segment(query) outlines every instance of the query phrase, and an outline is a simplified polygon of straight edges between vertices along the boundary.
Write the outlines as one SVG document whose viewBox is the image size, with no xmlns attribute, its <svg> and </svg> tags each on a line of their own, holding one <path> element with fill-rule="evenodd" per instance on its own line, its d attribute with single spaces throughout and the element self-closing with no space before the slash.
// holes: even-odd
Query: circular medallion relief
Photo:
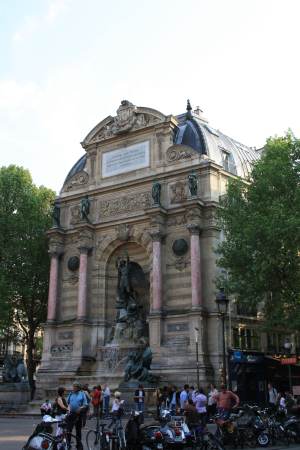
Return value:
<svg viewBox="0 0 300 450">
<path fill-rule="evenodd" d="M 182 256 L 186 254 L 188 250 L 188 244 L 186 240 L 182 238 L 180 239 L 178 239 L 173 242 L 172 249 L 175 255 L 178 256 Z"/>
<path fill-rule="evenodd" d="M 68 263 L 68 269 L 71 271 L 75 271 L 79 269 L 79 257 L 77 256 L 73 256 L 69 258 Z"/>
</svg>

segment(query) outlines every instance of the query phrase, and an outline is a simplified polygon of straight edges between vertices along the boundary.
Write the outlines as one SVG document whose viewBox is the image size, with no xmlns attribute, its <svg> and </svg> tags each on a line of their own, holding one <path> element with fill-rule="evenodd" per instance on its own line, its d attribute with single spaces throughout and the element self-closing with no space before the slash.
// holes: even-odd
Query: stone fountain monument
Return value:
<svg viewBox="0 0 300 450">
<path fill-rule="evenodd" d="M 107 345 L 116 351 L 122 348 L 123 354 L 127 351 L 127 355 L 123 360 L 124 379 L 119 386 L 124 390 L 135 388 L 141 383 L 148 387 L 153 387 L 158 381 L 157 377 L 151 374 L 150 369 L 152 358 L 152 352 L 149 346 L 149 332 L 148 325 L 146 321 L 146 312 L 141 301 L 144 291 L 147 290 L 147 281 L 143 270 L 139 264 L 130 260 L 128 254 L 118 258 L 116 262 L 116 268 L 118 272 L 118 277 L 116 297 L 116 316 L 115 323 L 111 333 L 111 342 Z"/>
<path fill-rule="evenodd" d="M 30 399 L 30 390 L 27 375 L 27 371 L 22 357 L 18 355 L 11 355 L 7 354 L 5 358 L 2 374 L 2 383 L 0 383 L 0 412 L 7 412 L 16 411 L 24 407 Z"/>
</svg>

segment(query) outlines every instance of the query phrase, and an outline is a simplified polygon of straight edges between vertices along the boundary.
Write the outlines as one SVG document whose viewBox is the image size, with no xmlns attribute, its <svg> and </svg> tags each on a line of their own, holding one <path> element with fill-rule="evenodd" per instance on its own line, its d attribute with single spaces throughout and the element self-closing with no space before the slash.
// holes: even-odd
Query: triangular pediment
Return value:
<svg viewBox="0 0 300 450">
<path fill-rule="evenodd" d="M 113 117 L 112 116 L 108 116 L 92 129 L 81 144 L 85 148 L 90 144 L 99 142 L 130 132 L 164 122 L 168 117 L 158 111 L 151 108 L 143 107 L 138 107 L 126 100 L 123 100 L 117 111 L 117 115 Z"/>
</svg>

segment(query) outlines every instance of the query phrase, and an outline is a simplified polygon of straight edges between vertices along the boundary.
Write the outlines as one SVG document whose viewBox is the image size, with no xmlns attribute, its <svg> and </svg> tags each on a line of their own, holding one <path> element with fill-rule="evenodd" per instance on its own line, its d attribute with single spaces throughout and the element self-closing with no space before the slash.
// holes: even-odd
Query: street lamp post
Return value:
<svg viewBox="0 0 300 450">
<path fill-rule="evenodd" d="M 199 328 L 195 327 L 194 329 L 195 331 L 195 335 L 196 353 L 196 362 L 197 380 L 197 386 L 199 392 L 200 387 L 200 383 L 199 366 L 199 344 L 198 340 L 199 336 Z"/>
<path fill-rule="evenodd" d="M 226 355 L 225 334 L 225 320 L 228 308 L 229 300 L 226 296 L 226 295 L 223 288 L 222 287 L 218 293 L 217 292 L 216 298 L 215 300 L 217 305 L 218 311 L 221 316 L 222 322 L 222 336 L 223 340 L 222 344 L 223 348 L 223 365 L 224 383 L 227 388 L 227 378 L 226 359 Z"/>
<path fill-rule="evenodd" d="M 290 357 L 291 353 L 291 352 L 293 344 L 290 341 L 287 337 L 284 343 L 284 348 L 286 352 Z M 292 393 L 292 383 L 291 368 L 291 364 L 288 364 L 288 371 L 289 389 L 290 393 Z"/>
</svg>

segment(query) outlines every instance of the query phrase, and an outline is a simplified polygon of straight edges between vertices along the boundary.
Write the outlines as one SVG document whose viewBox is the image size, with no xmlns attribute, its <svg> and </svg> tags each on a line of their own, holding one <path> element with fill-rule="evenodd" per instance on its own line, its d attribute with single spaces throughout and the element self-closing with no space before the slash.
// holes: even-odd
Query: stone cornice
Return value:
<svg viewBox="0 0 300 450">
<path fill-rule="evenodd" d="M 152 183 L 153 178 L 160 182 L 170 181 L 184 175 L 188 175 L 191 170 L 191 165 L 186 165 L 184 166 L 178 166 L 174 169 L 169 171 L 163 171 L 144 175 L 143 177 L 129 180 L 123 181 L 121 176 L 118 181 L 115 176 L 114 183 L 106 186 L 102 184 L 95 187 L 91 186 L 87 189 L 82 189 L 75 192 L 64 192 L 60 195 L 59 199 L 62 203 L 72 201 L 82 198 L 83 193 L 87 193 L 91 197 L 100 194 L 107 194 L 123 188 L 127 190 L 135 186 L 140 186 Z M 221 166 L 219 166 L 210 160 L 201 160 L 201 161 L 192 166 L 193 170 L 199 171 L 199 179 L 204 172 L 212 173 L 210 172 L 220 171 Z M 189 201 L 195 200 L 192 197 Z M 211 171 L 207 170 L 211 167 Z M 199 198 L 198 201 L 202 201 Z"/>
</svg>

